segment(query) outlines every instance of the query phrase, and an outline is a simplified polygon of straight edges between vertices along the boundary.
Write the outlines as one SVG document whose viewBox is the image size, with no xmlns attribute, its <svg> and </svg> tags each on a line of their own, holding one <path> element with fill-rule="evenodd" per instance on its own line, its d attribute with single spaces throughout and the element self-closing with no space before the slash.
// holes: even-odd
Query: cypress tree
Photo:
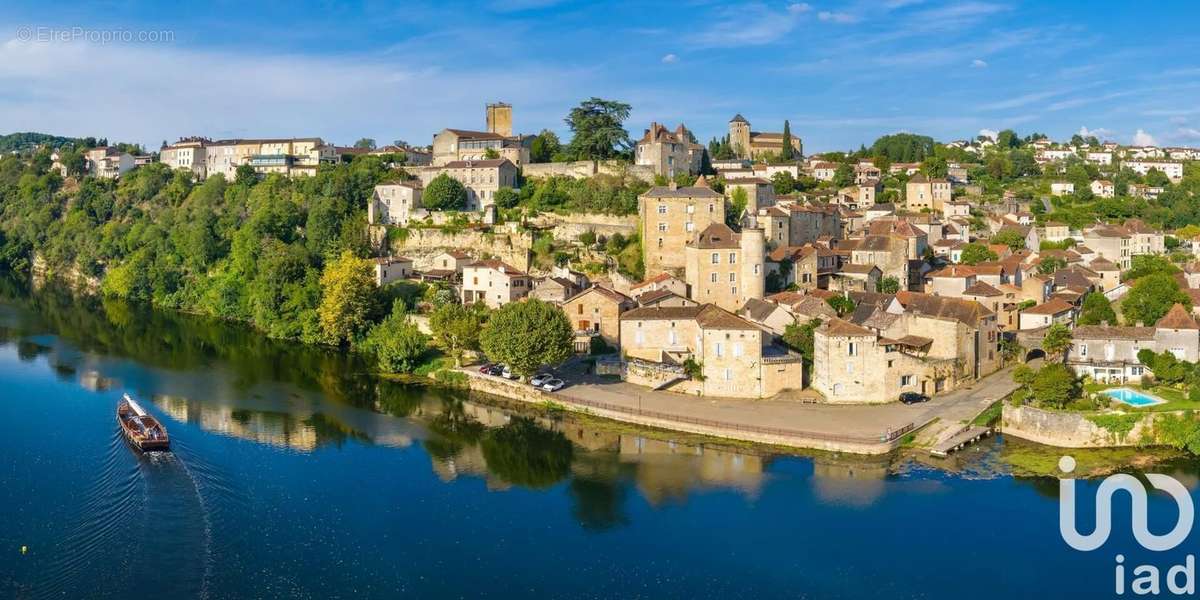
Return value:
<svg viewBox="0 0 1200 600">
<path fill-rule="evenodd" d="M 794 153 L 791 138 L 789 121 L 785 120 L 782 136 L 782 148 L 780 154 L 780 159 L 786 161 L 794 160 Z"/>
</svg>

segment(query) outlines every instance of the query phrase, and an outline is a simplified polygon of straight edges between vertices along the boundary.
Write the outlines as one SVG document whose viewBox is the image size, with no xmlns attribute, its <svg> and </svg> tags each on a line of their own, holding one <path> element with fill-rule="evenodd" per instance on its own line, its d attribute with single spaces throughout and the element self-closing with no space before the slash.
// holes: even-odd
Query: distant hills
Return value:
<svg viewBox="0 0 1200 600">
<path fill-rule="evenodd" d="M 28 150 L 43 144 L 47 144 L 52 147 L 59 147 L 66 144 L 84 145 L 85 139 L 66 137 L 34 132 L 18 132 L 0 136 L 0 152 L 21 151 Z M 95 139 L 93 138 L 90 145 L 95 145 Z"/>
</svg>

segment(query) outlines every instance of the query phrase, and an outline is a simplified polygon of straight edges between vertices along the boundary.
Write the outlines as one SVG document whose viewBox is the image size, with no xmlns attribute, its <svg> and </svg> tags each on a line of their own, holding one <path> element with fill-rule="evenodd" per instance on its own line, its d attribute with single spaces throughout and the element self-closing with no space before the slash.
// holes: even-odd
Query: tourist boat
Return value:
<svg viewBox="0 0 1200 600">
<path fill-rule="evenodd" d="M 145 411 L 129 394 L 125 394 L 117 409 L 117 421 L 125 438 L 141 451 L 164 450 L 169 450 L 169 437 L 165 429 L 157 419 Z"/>
</svg>

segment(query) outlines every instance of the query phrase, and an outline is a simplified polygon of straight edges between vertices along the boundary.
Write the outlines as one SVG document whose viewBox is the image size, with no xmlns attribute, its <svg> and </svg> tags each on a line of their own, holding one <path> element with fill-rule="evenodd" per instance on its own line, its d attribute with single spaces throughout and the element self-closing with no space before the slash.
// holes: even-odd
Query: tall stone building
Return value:
<svg viewBox="0 0 1200 600">
<path fill-rule="evenodd" d="M 645 131 L 643 137 L 636 143 L 635 164 L 650 167 L 656 174 L 671 178 L 679 174 L 699 174 L 705 147 L 693 141 L 691 132 L 681 123 L 673 132 L 657 122 L 652 122 L 650 128 Z"/>
<path fill-rule="evenodd" d="M 714 223 L 725 223 L 725 197 L 711 189 L 704 177 L 700 175 L 692 187 L 679 187 L 673 182 L 666 186 L 655 186 L 639 197 L 639 216 L 645 273 L 648 278 L 663 272 L 681 274 L 685 268 L 685 247 L 698 233 Z"/>
<path fill-rule="evenodd" d="M 486 108 L 486 116 L 487 132 L 500 135 L 506 137 L 512 137 L 512 105 L 507 103 L 499 102 L 488 104 Z"/>
<path fill-rule="evenodd" d="M 760 132 L 752 131 L 750 123 L 741 115 L 737 114 L 729 123 L 729 139 L 730 143 L 741 158 L 754 158 L 767 153 L 779 154 L 783 147 L 783 132 Z M 791 144 L 797 156 L 802 155 L 803 151 L 802 140 L 792 133 Z"/>
<path fill-rule="evenodd" d="M 689 286 L 693 300 L 703 303 L 711 303 L 735 313 L 751 298 L 762 298 L 765 290 L 765 235 L 762 229 L 744 229 L 738 234 L 723 223 L 714 223 L 703 230 L 685 247 L 686 269 L 685 278 Z"/>
</svg>

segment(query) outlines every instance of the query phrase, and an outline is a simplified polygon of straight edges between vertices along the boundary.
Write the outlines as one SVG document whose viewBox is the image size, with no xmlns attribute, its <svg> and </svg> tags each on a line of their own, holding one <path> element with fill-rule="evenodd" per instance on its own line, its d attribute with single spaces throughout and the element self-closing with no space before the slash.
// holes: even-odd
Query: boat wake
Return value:
<svg viewBox="0 0 1200 600">
<path fill-rule="evenodd" d="M 139 453 L 128 444 L 118 431 L 114 431 L 92 485 L 87 489 L 75 524 L 36 585 L 38 597 L 121 597 L 150 590 L 160 597 L 208 597 L 214 562 L 214 524 L 206 494 L 208 481 L 220 496 L 229 492 L 210 466 L 194 459 L 186 446 L 177 443 L 175 453 L 157 452 Z M 143 568 L 152 559 L 155 569 Z"/>
</svg>

